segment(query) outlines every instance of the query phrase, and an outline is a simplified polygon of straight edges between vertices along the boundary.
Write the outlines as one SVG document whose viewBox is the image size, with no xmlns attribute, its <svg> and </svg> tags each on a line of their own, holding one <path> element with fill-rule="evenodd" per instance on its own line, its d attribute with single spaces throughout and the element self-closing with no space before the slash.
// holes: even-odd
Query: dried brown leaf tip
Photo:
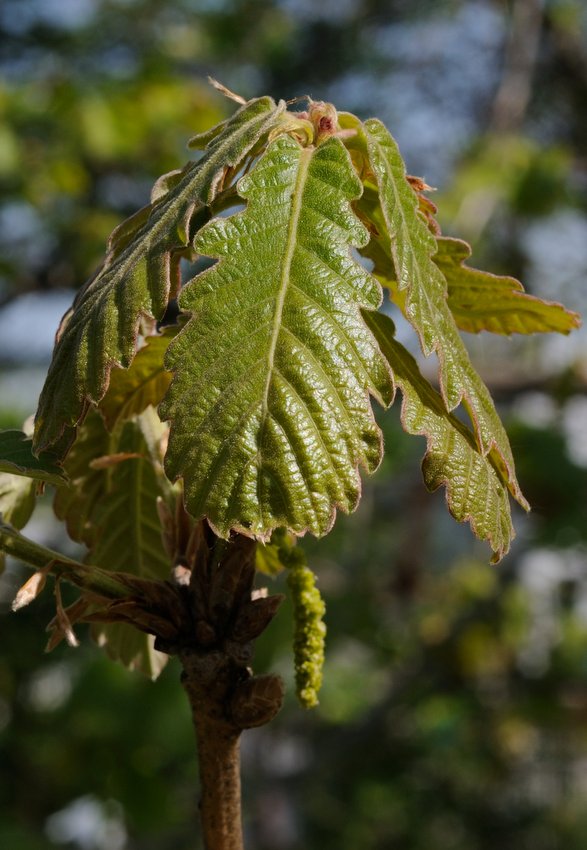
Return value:
<svg viewBox="0 0 587 850">
<path fill-rule="evenodd" d="M 89 466 L 90 468 L 95 470 L 111 468 L 129 459 L 134 459 L 144 457 L 144 456 L 136 452 L 121 452 L 102 456 L 90 461 Z"/>
<path fill-rule="evenodd" d="M 246 104 L 246 100 L 241 96 L 235 93 L 223 84 L 218 81 L 212 77 L 208 75 L 208 82 L 218 91 L 224 95 L 228 98 L 242 105 Z"/>
<path fill-rule="evenodd" d="M 429 186 L 421 177 L 410 175 L 406 175 L 406 179 L 418 197 L 418 206 L 419 212 L 425 220 L 430 231 L 436 236 L 441 235 L 441 229 L 435 218 L 438 211 L 437 206 L 423 193 L 437 191 L 434 187 Z"/>
<path fill-rule="evenodd" d="M 81 598 L 66 609 L 63 605 L 61 594 L 60 581 L 58 577 L 55 583 L 56 614 L 52 621 L 48 625 L 47 629 L 51 634 L 46 647 L 47 652 L 52 651 L 64 638 L 71 647 L 76 647 L 80 644 L 73 631 L 73 624 L 79 621 L 87 611 L 90 603 L 87 599 Z"/>
</svg>

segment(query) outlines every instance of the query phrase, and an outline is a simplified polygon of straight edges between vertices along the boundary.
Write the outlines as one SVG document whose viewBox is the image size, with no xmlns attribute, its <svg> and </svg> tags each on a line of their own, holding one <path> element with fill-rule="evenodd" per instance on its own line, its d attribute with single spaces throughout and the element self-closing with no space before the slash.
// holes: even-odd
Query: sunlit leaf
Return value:
<svg viewBox="0 0 587 850">
<path fill-rule="evenodd" d="M 366 244 L 367 234 L 349 204 L 362 190 L 344 146 L 335 138 L 318 147 L 303 148 L 287 135 L 273 141 L 253 171 L 239 182 L 239 193 L 249 202 L 245 211 L 230 218 L 214 220 L 201 230 L 195 242 L 198 251 L 221 261 L 190 283 L 182 292 L 179 305 L 193 316 L 169 347 L 166 364 L 176 375 L 159 412 L 172 423 L 166 466 L 170 478 L 184 477 L 187 509 L 196 517 L 206 515 L 217 532 L 225 536 L 232 528 L 267 539 L 274 528 L 282 525 L 297 533 L 325 534 L 332 525 L 337 507 L 347 512 L 356 506 L 360 491 L 359 465 L 373 471 L 382 456 L 381 436 L 372 414 L 369 394 L 387 403 L 392 395 L 388 368 L 360 314 L 360 307 L 376 308 L 382 299 L 379 284 L 351 257 L 350 247 Z"/>
<path fill-rule="evenodd" d="M 451 514 L 459 521 L 468 521 L 477 537 L 489 542 L 494 552 L 494 560 L 499 560 L 509 549 L 514 533 L 511 521 L 508 492 L 490 456 L 481 454 L 471 431 L 452 414 L 448 413 L 441 397 L 421 374 L 414 358 L 395 340 L 393 322 L 383 314 L 366 314 L 366 319 L 391 367 L 396 387 L 401 391 L 403 398 L 401 419 L 403 427 L 408 433 L 426 436 L 427 448 L 422 466 L 425 484 L 431 492 L 445 485 L 447 503 Z"/>
<path fill-rule="evenodd" d="M 581 324 L 578 314 L 568 310 L 560 304 L 544 300 L 525 293 L 522 284 L 513 277 L 498 276 L 469 267 L 465 262 L 472 254 L 468 244 L 461 240 L 449 238 L 438 238 L 438 250 L 433 260 L 445 277 L 448 285 L 448 305 L 459 328 L 467 332 L 476 333 L 485 330 L 495 333 L 508 335 L 514 333 L 525 334 L 554 331 L 567 334 Z"/>
<path fill-rule="evenodd" d="M 462 402 L 472 419 L 477 440 L 483 454 L 491 453 L 492 459 L 512 494 L 524 508 L 528 506 L 516 479 L 514 463 L 509 442 L 488 390 L 472 365 L 447 302 L 447 282 L 432 258 L 437 250 L 436 240 L 418 212 L 418 197 L 407 181 L 404 163 L 395 141 L 381 122 L 372 118 L 363 125 L 371 164 L 379 192 L 381 208 L 387 232 L 379 237 L 388 242 L 393 262 L 392 279 L 397 272 L 398 289 L 405 300 L 402 305 L 406 316 L 418 333 L 423 351 L 427 355 L 436 352 L 440 365 L 440 387 L 447 409 L 452 411 Z"/>
<path fill-rule="evenodd" d="M 136 214 L 118 228 L 111 237 L 110 248 L 102 267 L 78 294 L 71 309 L 62 320 L 50 368 L 40 399 L 36 420 L 35 449 L 40 450 L 57 443 L 64 430 L 80 422 L 91 403 L 98 403 L 107 391 L 112 365 L 128 367 L 136 351 L 138 327 L 142 316 L 160 318 L 179 287 L 178 251 L 187 246 L 195 219 L 214 200 L 226 169 L 239 163 L 264 133 L 272 127 L 285 105 L 276 106 L 270 98 L 259 98 L 242 107 L 213 139 L 200 160 L 185 167 L 176 181 L 164 187 L 159 180 L 155 203 Z"/>
<path fill-rule="evenodd" d="M 57 484 L 62 483 L 66 477 L 62 469 L 58 464 L 58 458 L 51 452 L 43 452 L 37 458 L 32 451 L 32 441 L 24 432 L 16 430 L 0 431 L 0 471 Z"/>
</svg>

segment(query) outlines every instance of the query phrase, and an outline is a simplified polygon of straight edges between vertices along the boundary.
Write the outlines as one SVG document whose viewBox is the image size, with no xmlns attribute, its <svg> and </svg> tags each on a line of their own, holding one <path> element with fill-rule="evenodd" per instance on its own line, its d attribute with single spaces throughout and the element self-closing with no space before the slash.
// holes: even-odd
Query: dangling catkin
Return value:
<svg viewBox="0 0 587 850">
<path fill-rule="evenodd" d="M 292 548 L 286 554 L 280 551 L 280 555 L 289 568 L 288 581 L 294 612 L 294 657 L 296 680 L 296 691 L 299 700 L 304 707 L 311 708 L 318 704 L 317 695 L 322 683 L 326 627 L 323 621 L 326 608 L 316 584 L 316 577 L 306 564 L 303 550 Z"/>
</svg>

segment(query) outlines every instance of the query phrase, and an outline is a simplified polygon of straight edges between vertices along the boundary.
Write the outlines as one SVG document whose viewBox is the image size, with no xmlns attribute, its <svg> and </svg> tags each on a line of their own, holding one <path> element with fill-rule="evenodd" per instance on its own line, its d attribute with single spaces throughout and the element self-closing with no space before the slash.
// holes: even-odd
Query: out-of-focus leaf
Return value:
<svg viewBox="0 0 587 850">
<path fill-rule="evenodd" d="M 254 169 L 239 182 L 239 193 L 249 202 L 245 211 L 229 218 L 213 220 L 200 231 L 194 245 L 199 252 L 222 260 L 184 287 L 179 305 L 193 316 L 170 345 L 165 363 L 176 375 L 159 412 L 172 422 L 166 468 L 170 478 L 184 477 L 187 509 L 197 518 L 204 514 L 222 537 L 233 528 L 266 540 L 278 525 L 297 533 L 325 534 L 332 526 L 337 508 L 348 512 L 356 507 L 360 492 L 359 464 L 371 472 L 378 466 L 382 452 L 381 435 L 372 415 L 370 394 L 387 404 L 392 396 L 388 367 L 360 314 L 360 307 L 376 308 L 382 299 L 379 284 L 351 257 L 350 247 L 366 244 L 368 234 L 349 206 L 362 189 L 346 150 L 337 138 L 307 149 L 286 135 L 271 143 Z"/>
<path fill-rule="evenodd" d="M 75 440 L 64 464 L 70 479 L 70 485 L 58 488 L 54 500 L 54 509 L 58 518 L 65 521 L 68 533 L 73 540 L 85 543 L 89 548 L 94 541 L 95 531 L 92 519 L 96 505 L 103 496 L 107 474 L 104 470 L 94 468 L 90 464 L 94 458 L 106 456 L 114 452 L 118 444 L 117 435 L 109 436 L 99 413 L 91 410 L 83 424 L 78 430 Z"/>
<path fill-rule="evenodd" d="M 136 214 L 113 232 L 104 264 L 77 295 L 73 305 L 61 322 L 50 368 L 39 402 L 34 441 L 37 452 L 57 443 L 64 430 L 77 425 L 83 418 L 90 404 L 100 402 L 107 389 L 113 364 L 128 368 L 136 352 L 138 327 L 142 317 L 160 318 L 179 287 L 178 252 L 188 245 L 195 216 L 213 202 L 226 168 L 240 163 L 262 135 L 270 129 L 285 106 L 266 97 L 253 100 L 238 110 L 211 142 L 200 160 L 185 167 L 171 188 L 160 186 L 155 203 Z"/>
<path fill-rule="evenodd" d="M 377 184 L 386 233 L 378 235 L 389 247 L 395 271 L 389 270 L 391 277 L 397 273 L 398 288 L 405 298 L 403 306 L 407 318 L 417 331 L 425 354 L 437 353 L 440 365 L 440 388 L 447 410 L 451 411 L 461 403 L 466 407 L 474 426 L 477 440 L 483 454 L 491 454 L 493 462 L 516 500 L 527 510 L 528 505 L 518 485 L 510 444 L 488 390 L 472 365 L 447 302 L 447 282 L 432 258 L 437 250 L 436 240 L 418 212 L 418 197 L 407 181 L 404 163 L 396 143 L 383 124 L 374 118 L 363 124 L 371 164 Z"/>
<path fill-rule="evenodd" d="M 56 484 L 62 483 L 67 479 L 62 469 L 58 464 L 58 459 L 52 452 L 42 452 L 37 458 L 32 451 L 32 442 L 25 432 L 15 430 L 0 431 L 0 471 Z"/>
<path fill-rule="evenodd" d="M 102 479 L 101 488 L 91 516 L 91 524 L 94 530 L 89 559 L 92 563 L 104 568 L 135 574 L 144 578 L 159 579 L 167 578 L 170 567 L 169 560 L 164 550 L 156 502 L 158 496 L 168 496 L 168 491 L 162 475 L 158 475 L 152 461 L 148 442 L 143 429 L 141 419 L 149 414 L 148 410 L 133 422 L 123 423 L 117 442 L 117 451 L 131 455 L 127 459 L 109 468 L 96 470 Z"/>
<path fill-rule="evenodd" d="M 283 571 L 287 565 L 280 553 L 284 546 L 287 553 L 296 543 L 296 537 L 285 529 L 278 528 L 273 533 L 270 541 L 267 544 L 259 543 L 256 549 L 256 563 L 255 568 L 257 571 L 269 576 L 274 577 Z"/>
<path fill-rule="evenodd" d="M 3 472 L 0 472 L 0 516 L 2 520 L 9 523 L 16 529 L 22 529 L 31 517 L 35 504 L 36 482 L 32 479 Z M 0 550 L 0 574 L 3 570 L 5 563 L 4 553 Z"/>
<path fill-rule="evenodd" d="M 170 384 L 172 376 L 170 372 L 166 371 L 163 364 L 164 356 L 170 341 L 177 332 L 177 327 L 168 327 L 161 334 L 147 337 L 145 346 L 138 351 L 129 369 L 116 369 L 112 371 L 108 389 L 100 405 L 100 410 L 110 431 L 117 422 L 128 419 L 144 410 L 150 405 L 156 407 L 162 399 Z"/>
<path fill-rule="evenodd" d="M 111 623 L 109 624 L 94 624 L 91 629 L 92 635 L 97 644 L 104 649 L 109 658 L 119 662 L 127 669 L 140 672 L 154 680 L 158 677 L 166 665 L 169 659 L 168 655 L 159 651 L 154 648 L 154 637 L 123 623 Z"/>
<path fill-rule="evenodd" d="M 112 434 L 108 433 L 99 412 L 92 411 L 78 430 L 77 438 L 65 462 L 72 484 L 58 490 L 54 504 L 56 515 L 65 520 L 71 537 L 85 543 L 89 548 L 87 562 L 109 570 L 120 571 L 151 579 L 166 579 L 171 566 L 163 545 L 161 526 L 157 509 L 157 497 L 169 495 L 169 485 L 162 472 L 160 456 L 155 458 L 157 432 L 160 441 L 166 430 L 159 421 L 153 409 L 149 408 L 133 420 L 120 423 Z M 120 660 L 127 666 L 155 677 L 162 668 L 165 656 L 155 652 L 152 636 L 137 632 L 129 626 L 117 623 L 92 626 L 92 631 L 99 644 L 106 647 L 109 655 Z M 111 464 L 92 464 L 97 457 L 118 456 L 119 462 Z"/>
<path fill-rule="evenodd" d="M 550 332 L 554 331 L 567 334 L 582 323 L 578 314 L 568 310 L 561 304 L 544 300 L 525 293 L 522 285 L 516 278 L 495 275 L 469 267 L 464 262 L 472 255 L 469 245 L 460 239 L 437 238 L 438 250 L 433 260 L 445 277 L 448 285 L 448 305 L 459 328 L 467 332 L 476 333 L 485 330 L 499 334 Z"/>
<path fill-rule="evenodd" d="M 0 513 L 4 520 L 18 529 L 22 529 L 28 521 L 34 508 L 36 484 L 35 480 L 6 473 L 0 473 Z"/>
<path fill-rule="evenodd" d="M 270 542 L 265 544 L 261 543 L 257 546 L 256 555 L 256 564 L 255 569 L 264 574 L 273 577 L 282 572 L 285 567 L 279 556 L 279 546 Z"/>
<path fill-rule="evenodd" d="M 422 465 L 425 484 L 431 492 L 442 485 L 446 487 L 446 499 L 451 514 L 459 521 L 468 521 L 477 537 L 488 541 L 494 552 L 494 561 L 498 560 L 508 551 L 514 534 L 510 513 L 508 492 L 492 462 L 491 457 L 480 452 L 473 435 L 454 415 L 447 412 L 441 397 L 421 374 L 413 357 L 395 340 L 393 322 L 381 313 L 366 314 L 366 319 L 391 367 L 395 383 L 403 395 L 402 412 L 402 424 L 407 433 L 423 435 L 427 440 L 427 449 Z"/>
</svg>

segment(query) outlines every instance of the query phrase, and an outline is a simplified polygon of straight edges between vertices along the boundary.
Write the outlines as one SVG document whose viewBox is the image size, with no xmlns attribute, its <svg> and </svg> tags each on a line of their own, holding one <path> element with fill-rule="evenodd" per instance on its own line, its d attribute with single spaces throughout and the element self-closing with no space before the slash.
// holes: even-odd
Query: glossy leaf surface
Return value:
<svg viewBox="0 0 587 850">
<path fill-rule="evenodd" d="M 448 508 L 456 520 L 469 522 L 474 533 L 481 539 L 487 540 L 495 553 L 494 560 L 498 560 L 508 551 L 514 534 L 510 516 L 508 491 L 490 457 L 480 452 L 471 431 L 452 414 L 448 413 L 441 397 L 421 374 L 414 358 L 393 338 L 394 328 L 390 319 L 383 314 L 368 314 L 366 319 L 391 367 L 395 384 L 403 396 L 401 420 L 407 433 L 426 436 L 427 449 L 422 465 L 425 484 L 431 492 L 445 485 Z"/>
<path fill-rule="evenodd" d="M 361 186 L 344 146 L 335 138 L 316 148 L 304 148 L 286 135 L 271 144 L 253 171 L 239 182 L 239 192 L 248 203 L 245 212 L 206 224 L 195 241 L 198 252 L 221 260 L 189 284 L 182 293 L 179 305 L 193 316 L 169 347 L 166 364 L 176 375 L 159 413 L 172 422 L 166 469 L 171 478 L 184 477 L 187 509 L 196 517 L 205 515 L 222 536 L 234 528 L 267 540 L 273 528 L 282 525 L 299 534 L 309 530 L 319 535 L 330 530 L 337 507 L 347 512 L 356 506 L 360 491 L 359 465 L 372 471 L 381 460 L 381 435 L 374 421 L 369 394 L 388 404 L 392 393 L 388 368 L 362 318 L 360 308 L 376 308 L 382 299 L 379 284 L 351 257 L 350 248 L 366 244 L 368 233 L 351 210 L 350 202 L 361 194 Z"/>
<path fill-rule="evenodd" d="M 107 391 L 112 365 L 128 367 L 136 350 L 139 323 L 142 317 L 160 318 L 179 287 L 177 252 L 188 245 L 192 221 L 216 196 L 222 176 L 227 168 L 238 164 L 276 120 L 284 106 L 276 106 L 270 98 L 260 98 L 249 102 L 226 123 L 198 162 L 191 163 L 182 170 L 159 180 L 154 189 L 154 202 L 121 225 L 112 235 L 104 264 L 77 295 L 72 308 L 62 320 L 49 372 L 40 399 L 36 420 L 35 449 L 40 450 L 57 443 L 64 430 L 79 423 L 91 403 L 98 403 Z"/>
</svg>

